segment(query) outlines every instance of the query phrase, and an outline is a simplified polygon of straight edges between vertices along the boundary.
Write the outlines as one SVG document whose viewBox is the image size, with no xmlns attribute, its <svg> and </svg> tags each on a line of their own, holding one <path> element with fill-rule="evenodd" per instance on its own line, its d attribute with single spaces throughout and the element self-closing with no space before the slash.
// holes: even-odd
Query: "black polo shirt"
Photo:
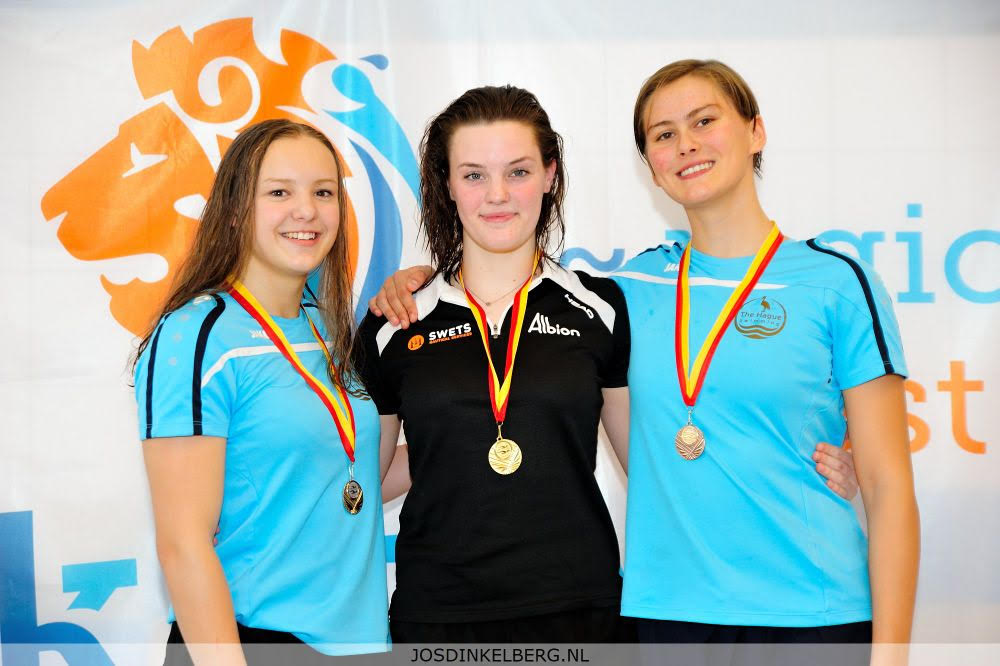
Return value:
<svg viewBox="0 0 1000 666">
<path fill-rule="evenodd" d="M 360 363 L 365 383 L 381 414 L 396 414 L 403 420 L 412 485 L 402 507 L 396 551 L 396 587 L 389 614 L 396 620 L 428 622 L 463 622 L 537 615 L 575 608 L 617 606 L 620 602 L 619 550 L 612 521 L 594 476 L 599 418 L 603 402 L 601 389 L 627 386 L 630 334 L 623 295 L 612 281 L 547 265 L 530 287 L 503 434 L 519 444 L 524 458 L 518 471 L 500 476 L 488 465 L 488 451 L 498 435 L 489 397 L 486 353 L 463 291 L 437 278 L 415 296 L 420 320 L 405 331 L 369 314 L 360 326 L 364 360 Z M 506 356 L 511 313 L 509 307 L 496 337 L 490 337 L 492 358 L 501 365 Z"/>
</svg>

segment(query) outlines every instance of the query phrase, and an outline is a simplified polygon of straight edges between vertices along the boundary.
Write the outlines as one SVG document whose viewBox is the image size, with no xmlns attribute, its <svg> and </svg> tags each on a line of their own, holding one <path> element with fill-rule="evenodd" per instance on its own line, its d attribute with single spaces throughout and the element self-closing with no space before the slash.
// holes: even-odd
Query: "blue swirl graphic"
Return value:
<svg viewBox="0 0 1000 666">
<path fill-rule="evenodd" d="M 331 80 L 335 88 L 347 98 L 361 105 L 358 109 L 347 111 L 324 110 L 326 113 L 366 139 L 401 175 L 415 198 L 419 201 L 419 172 L 416 158 L 408 140 L 397 120 L 378 97 L 367 75 L 355 66 L 341 63 L 333 72 Z M 372 251 L 355 314 L 359 322 L 366 312 L 368 299 L 375 294 L 386 278 L 398 269 L 402 250 L 402 224 L 399 206 L 388 182 L 370 153 L 352 139 L 351 144 L 362 162 L 372 193 L 374 218 Z M 389 66 L 385 55 L 375 54 L 362 59 L 382 70 Z"/>
<path fill-rule="evenodd" d="M 367 139 L 402 175 L 414 196 L 419 199 L 419 172 L 417 162 L 408 140 L 399 124 L 376 94 L 367 76 L 358 68 L 348 64 L 343 64 L 335 68 L 332 77 L 333 86 L 346 97 L 362 105 L 359 109 L 348 111 L 325 111 L 331 116 Z"/>
<path fill-rule="evenodd" d="M 599 259 L 586 249 L 581 247 L 567 248 L 560 258 L 560 264 L 567 268 L 571 262 L 576 259 L 580 259 L 586 262 L 596 270 L 604 272 L 610 272 L 618 268 L 623 264 L 624 258 L 624 249 L 620 248 L 615 248 L 612 253 L 611 258 L 605 261 Z"/>
<path fill-rule="evenodd" d="M 374 208 L 373 241 L 372 252 L 364 284 L 361 291 L 355 315 L 358 322 L 362 319 L 367 309 L 367 302 L 378 290 L 386 278 L 398 269 L 401 256 L 402 240 L 401 215 L 396 201 L 389 185 L 381 173 L 372 157 L 357 143 L 350 141 L 363 163 L 371 188 Z"/>
<path fill-rule="evenodd" d="M 384 70 L 387 69 L 389 62 L 387 57 L 382 54 L 374 54 L 360 58 L 370 63 L 380 70 Z"/>
</svg>

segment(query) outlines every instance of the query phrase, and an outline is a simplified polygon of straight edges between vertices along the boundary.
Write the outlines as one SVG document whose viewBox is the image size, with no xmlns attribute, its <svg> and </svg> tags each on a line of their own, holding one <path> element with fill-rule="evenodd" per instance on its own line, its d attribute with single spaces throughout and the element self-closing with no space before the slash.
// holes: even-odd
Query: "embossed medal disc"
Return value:
<svg viewBox="0 0 1000 666">
<path fill-rule="evenodd" d="M 343 501 L 345 508 L 350 514 L 355 515 L 359 513 L 363 505 L 363 491 L 359 483 L 352 478 L 345 485 L 343 492 Z"/>
<path fill-rule="evenodd" d="M 488 459 L 489 463 L 493 470 L 499 474 L 504 475 L 510 474 L 516 471 L 519 467 L 522 461 L 522 454 L 518 445 L 512 440 L 504 438 L 499 438 L 494 443 L 489 450 Z"/>
<path fill-rule="evenodd" d="M 685 460 L 693 460 L 699 457 L 703 453 L 705 446 L 705 440 L 704 435 L 698 427 L 689 423 L 680 429 L 675 438 L 675 445 L 678 452 Z"/>
</svg>

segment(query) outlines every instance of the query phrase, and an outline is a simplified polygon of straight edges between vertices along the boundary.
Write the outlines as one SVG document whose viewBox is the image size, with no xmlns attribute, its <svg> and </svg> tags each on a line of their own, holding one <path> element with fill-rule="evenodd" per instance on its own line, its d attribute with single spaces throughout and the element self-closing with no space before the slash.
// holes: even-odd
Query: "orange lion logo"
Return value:
<svg viewBox="0 0 1000 666">
<path fill-rule="evenodd" d="M 225 20 L 198 30 L 190 40 L 177 26 L 161 35 L 147 48 L 133 41 L 132 64 L 139 90 L 151 106 L 121 124 L 117 135 L 48 190 L 40 203 L 47 221 L 63 216 L 56 235 L 69 254 L 81 260 L 100 260 L 154 254 L 166 261 L 166 274 L 152 283 L 137 279 L 119 285 L 102 276 L 102 286 L 111 295 L 110 311 L 115 320 L 134 334 L 143 334 L 158 310 L 189 247 L 222 153 L 240 129 L 267 118 L 286 118 L 309 123 L 330 135 L 323 125 L 335 121 L 366 140 L 395 167 L 415 192 L 415 157 L 393 116 L 387 113 L 361 69 L 336 62 L 333 52 L 308 36 L 285 29 L 280 34 L 281 64 L 264 56 L 255 43 L 251 18 Z M 350 252 L 352 266 L 357 267 L 358 249 L 357 218 L 352 201 L 352 191 L 371 191 L 376 233 L 368 268 L 368 282 L 380 280 L 398 265 L 401 236 L 396 203 L 383 185 L 386 179 L 368 167 L 374 163 L 360 141 L 350 140 L 353 151 L 334 140 L 346 166 L 348 222 L 352 240 Z M 304 96 L 303 79 L 320 65 L 334 66 L 333 86 L 351 105 L 363 108 L 346 113 L 314 108 Z M 356 172 L 361 164 L 368 177 L 368 188 L 351 182 L 352 163 Z M 380 70 L 388 63 L 383 56 L 371 56 Z M 395 139 L 390 150 L 383 149 L 385 135 Z M 392 228 L 392 213 L 396 214 L 397 228 Z"/>
</svg>

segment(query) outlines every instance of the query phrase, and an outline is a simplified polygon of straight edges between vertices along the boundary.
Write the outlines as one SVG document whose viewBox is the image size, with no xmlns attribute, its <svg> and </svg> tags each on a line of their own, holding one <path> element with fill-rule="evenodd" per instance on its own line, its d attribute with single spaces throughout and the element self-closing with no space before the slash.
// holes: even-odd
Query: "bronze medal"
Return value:
<svg viewBox="0 0 1000 666">
<path fill-rule="evenodd" d="M 352 478 L 345 485 L 343 492 L 343 501 L 345 509 L 352 515 L 358 514 L 362 508 L 363 504 L 363 491 L 359 483 Z"/>
<path fill-rule="evenodd" d="M 503 475 L 507 475 L 516 471 L 519 467 L 522 461 L 522 453 L 517 443 L 512 440 L 504 438 L 498 438 L 491 447 L 489 451 L 488 458 L 489 464 L 496 473 Z"/>
<path fill-rule="evenodd" d="M 704 435 L 700 429 L 691 423 L 688 423 L 680 429 L 675 437 L 675 445 L 678 452 L 685 460 L 693 460 L 699 457 L 703 453 L 705 446 L 705 440 Z"/>
<path fill-rule="evenodd" d="M 675 337 L 675 354 L 676 368 L 681 395 L 688 408 L 687 424 L 680 429 L 675 437 L 675 446 L 679 454 L 686 460 L 696 460 L 704 451 L 706 443 L 704 433 L 692 423 L 692 413 L 714 354 L 724 334 L 738 311 L 746 301 L 782 242 L 784 237 L 772 222 L 772 228 L 762 243 L 738 285 L 734 288 L 727 301 L 718 314 L 696 357 L 691 360 L 689 333 L 691 315 L 690 310 L 689 277 L 691 246 L 690 242 L 684 249 L 678 267 L 676 296 Z"/>
<path fill-rule="evenodd" d="M 360 512 L 363 502 L 363 492 L 360 485 L 354 479 L 354 473 L 356 426 L 353 410 L 346 391 L 342 386 L 335 384 L 332 391 L 308 370 L 279 326 L 250 291 L 238 280 L 231 277 L 228 292 L 263 329 L 268 338 L 315 393 L 329 412 L 339 435 L 341 443 L 350 463 L 349 468 L 350 479 L 344 487 L 343 502 L 346 510 L 353 516 Z M 323 352 L 328 364 L 332 364 L 333 360 L 325 342 L 303 306 L 299 306 L 319 347 Z"/>
</svg>

